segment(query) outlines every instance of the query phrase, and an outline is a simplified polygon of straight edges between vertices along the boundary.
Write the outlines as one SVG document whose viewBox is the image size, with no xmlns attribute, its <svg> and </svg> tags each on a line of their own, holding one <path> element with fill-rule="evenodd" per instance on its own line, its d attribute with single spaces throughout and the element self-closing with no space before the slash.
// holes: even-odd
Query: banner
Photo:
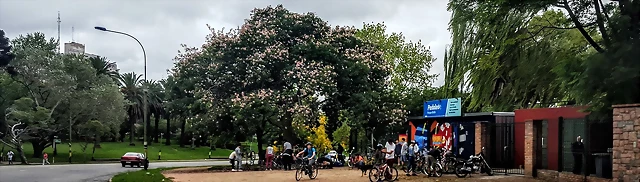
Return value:
<svg viewBox="0 0 640 182">
<path fill-rule="evenodd" d="M 449 117 L 455 117 L 460 116 L 462 115 L 461 108 L 461 98 L 451 98 L 449 99 L 434 100 L 430 101 L 424 102 L 424 109 L 423 116 L 426 118 Z"/>
</svg>

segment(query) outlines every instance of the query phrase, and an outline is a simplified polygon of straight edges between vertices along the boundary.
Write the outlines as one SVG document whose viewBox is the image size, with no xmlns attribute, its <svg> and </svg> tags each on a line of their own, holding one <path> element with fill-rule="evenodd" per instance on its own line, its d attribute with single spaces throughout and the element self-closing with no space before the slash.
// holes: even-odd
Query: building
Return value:
<svg viewBox="0 0 640 182">
<path fill-rule="evenodd" d="M 80 43 L 75 42 L 71 42 L 69 43 L 65 43 L 64 46 L 64 54 L 83 54 L 85 57 L 90 58 L 94 58 L 99 57 L 99 55 L 88 53 L 85 52 L 85 45 Z M 116 72 L 120 71 L 119 70 L 116 63 L 114 62 L 108 62 L 108 64 L 107 66 L 109 71 Z"/>
</svg>

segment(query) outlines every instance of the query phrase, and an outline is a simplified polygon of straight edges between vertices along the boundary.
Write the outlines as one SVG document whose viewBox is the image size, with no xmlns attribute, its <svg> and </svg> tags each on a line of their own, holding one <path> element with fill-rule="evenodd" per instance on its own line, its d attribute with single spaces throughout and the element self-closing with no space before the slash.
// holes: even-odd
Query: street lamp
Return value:
<svg viewBox="0 0 640 182">
<path fill-rule="evenodd" d="M 125 35 L 133 39 L 141 46 L 143 54 L 144 60 L 144 81 L 146 84 L 147 78 L 147 61 L 146 52 L 143 46 L 139 40 L 133 36 L 129 34 L 122 32 L 111 30 L 108 29 L 104 27 L 96 26 L 95 29 L 98 30 L 108 32 Z M 143 139 L 144 151 L 146 157 L 147 155 L 147 117 L 148 113 L 147 109 L 147 89 L 145 89 L 143 84 L 143 93 L 144 91 L 143 100 L 143 117 L 144 135 Z"/>
</svg>

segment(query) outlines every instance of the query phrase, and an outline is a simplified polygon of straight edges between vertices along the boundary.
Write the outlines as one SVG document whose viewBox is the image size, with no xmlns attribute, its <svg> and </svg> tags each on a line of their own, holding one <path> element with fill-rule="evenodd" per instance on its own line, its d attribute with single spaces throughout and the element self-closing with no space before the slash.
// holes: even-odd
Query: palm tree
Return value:
<svg viewBox="0 0 640 182">
<path fill-rule="evenodd" d="M 109 63 L 105 57 L 96 56 L 98 57 L 94 57 L 88 58 L 88 59 L 93 68 L 96 70 L 96 75 L 103 75 L 107 76 L 111 78 L 118 84 L 120 84 L 119 77 L 120 76 L 117 72 L 110 69 L 110 66 L 116 63 Z"/>
<path fill-rule="evenodd" d="M 129 101 L 127 111 L 128 117 L 128 121 L 130 125 L 130 145 L 135 145 L 133 142 L 134 136 L 136 119 L 138 119 L 141 114 L 142 99 L 143 95 L 141 88 L 142 84 L 141 76 L 133 72 L 131 73 L 125 73 L 119 75 L 119 79 L 121 87 L 120 91 L 124 94 L 125 99 Z"/>
<path fill-rule="evenodd" d="M 153 135 L 149 136 L 152 138 L 154 142 L 158 143 L 158 136 L 159 134 L 158 127 L 160 119 L 164 112 L 163 99 L 164 91 L 162 86 L 160 83 L 151 80 L 144 83 L 143 84 L 147 90 L 147 96 L 148 106 L 147 110 L 149 114 L 147 116 L 147 131 L 151 131 L 150 128 L 150 123 L 151 115 L 155 116 L 155 123 L 153 132 L 149 132 L 148 137 L 150 133 Z"/>
</svg>

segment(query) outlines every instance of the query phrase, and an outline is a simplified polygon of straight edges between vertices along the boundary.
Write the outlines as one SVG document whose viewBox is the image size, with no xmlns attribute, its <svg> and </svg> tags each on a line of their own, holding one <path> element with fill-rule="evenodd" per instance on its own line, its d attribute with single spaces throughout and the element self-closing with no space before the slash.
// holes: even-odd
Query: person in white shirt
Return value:
<svg viewBox="0 0 640 182">
<path fill-rule="evenodd" d="M 383 151 L 385 154 L 385 158 L 387 165 L 391 167 L 392 166 L 393 166 L 395 162 L 394 158 L 395 159 L 394 155 L 395 145 L 393 139 L 389 139 L 385 146 L 385 150 Z"/>
<path fill-rule="evenodd" d="M 291 170 L 291 165 L 293 162 L 293 149 L 291 143 L 290 144 L 287 140 L 284 144 L 284 150 L 287 155 L 285 155 L 283 160 L 284 164 L 284 170 Z"/>
<path fill-rule="evenodd" d="M 274 157 L 274 149 L 271 143 L 267 148 L 266 151 L 266 156 L 265 154 L 266 160 L 266 169 L 268 170 L 272 170 L 272 164 Z"/>
<path fill-rule="evenodd" d="M 229 157 L 229 162 L 231 163 L 232 167 L 232 171 L 236 171 L 235 166 L 235 164 L 236 154 L 234 150 L 233 153 L 232 151 Z"/>
<path fill-rule="evenodd" d="M 8 160 L 8 164 L 13 164 L 13 158 L 14 154 L 13 151 L 10 150 L 7 154 Z"/>
</svg>

